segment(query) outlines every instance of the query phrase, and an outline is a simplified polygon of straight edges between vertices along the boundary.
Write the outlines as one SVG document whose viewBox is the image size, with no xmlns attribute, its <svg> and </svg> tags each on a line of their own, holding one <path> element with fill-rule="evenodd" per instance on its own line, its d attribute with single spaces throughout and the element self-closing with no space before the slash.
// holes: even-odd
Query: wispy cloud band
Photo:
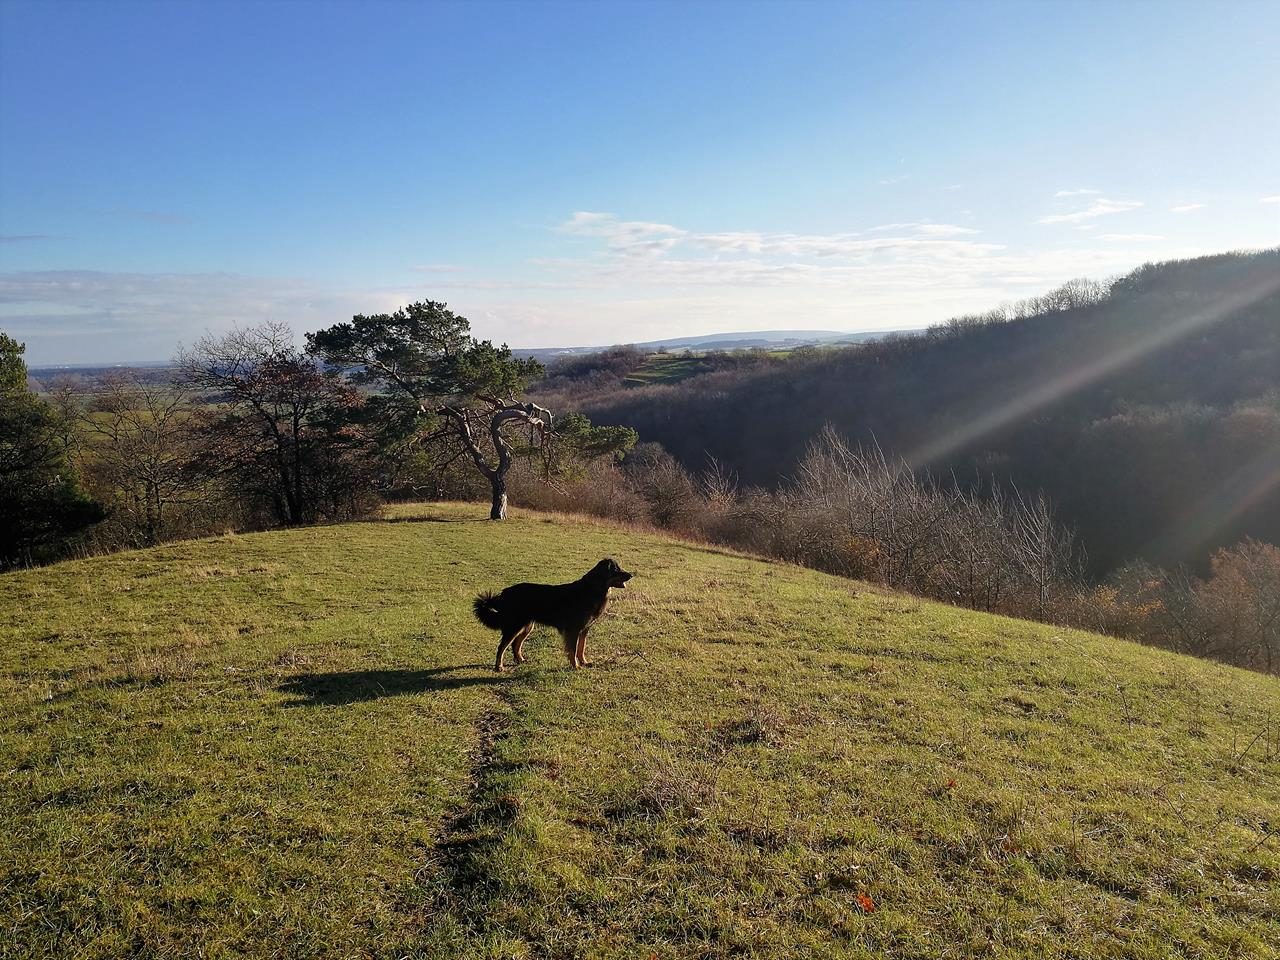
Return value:
<svg viewBox="0 0 1280 960">
<path fill-rule="evenodd" d="M 1086 208 L 1071 212 L 1047 215 L 1038 219 L 1037 224 L 1079 224 L 1099 217 L 1123 213 L 1142 207 L 1143 203 L 1139 201 L 1118 201 L 1100 197 L 1089 204 Z"/>
</svg>

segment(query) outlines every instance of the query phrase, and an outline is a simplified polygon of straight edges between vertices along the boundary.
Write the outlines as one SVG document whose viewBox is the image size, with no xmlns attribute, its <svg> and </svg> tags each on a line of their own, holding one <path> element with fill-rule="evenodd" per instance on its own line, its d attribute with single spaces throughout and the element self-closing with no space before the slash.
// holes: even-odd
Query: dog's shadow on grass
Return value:
<svg viewBox="0 0 1280 960">
<path fill-rule="evenodd" d="M 479 685 L 489 685 L 506 681 L 508 676 L 496 674 L 478 675 L 471 672 L 482 667 L 478 664 L 418 670 L 367 670 L 301 674 L 288 678 L 276 688 L 282 693 L 292 695 L 297 698 L 286 703 L 288 707 L 342 705 L 395 696 L 446 691 Z"/>
</svg>

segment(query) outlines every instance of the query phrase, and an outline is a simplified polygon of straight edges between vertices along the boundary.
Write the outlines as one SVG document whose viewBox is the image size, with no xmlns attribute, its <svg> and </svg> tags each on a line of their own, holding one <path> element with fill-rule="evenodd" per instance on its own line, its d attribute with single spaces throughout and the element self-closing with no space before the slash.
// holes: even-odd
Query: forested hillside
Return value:
<svg viewBox="0 0 1280 960">
<path fill-rule="evenodd" d="M 1063 519 L 1076 527 L 1096 575 L 1138 555 L 1162 564 L 1203 563 L 1212 549 L 1248 536 L 1276 542 L 1280 535 L 1280 249 L 1145 266 L 1109 284 L 1073 283 L 1044 297 L 977 316 L 961 317 L 924 334 L 830 351 L 806 351 L 783 362 L 744 364 L 671 384 L 584 393 L 581 407 L 596 421 L 632 425 L 644 440 L 657 441 L 692 470 L 714 457 L 748 484 L 771 486 L 789 475 L 816 434 L 828 424 L 855 443 L 877 443 L 889 454 L 966 485 L 994 480 L 1048 493 Z"/>
</svg>

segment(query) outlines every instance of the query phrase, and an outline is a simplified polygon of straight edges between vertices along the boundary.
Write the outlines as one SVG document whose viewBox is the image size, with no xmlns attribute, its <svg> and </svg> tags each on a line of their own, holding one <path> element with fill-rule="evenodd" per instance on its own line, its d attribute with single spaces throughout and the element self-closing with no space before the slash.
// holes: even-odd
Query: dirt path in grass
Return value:
<svg viewBox="0 0 1280 960">
<path fill-rule="evenodd" d="M 432 853 L 439 871 L 440 885 L 436 908 L 439 913 L 447 913 L 468 928 L 478 932 L 485 923 L 485 905 L 491 896 L 493 859 L 504 843 L 509 829 L 521 806 L 521 795 L 517 782 L 529 771 L 526 764 L 511 759 L 508 747 L 512 723 L 519 709 L 519 699 L 507 688 L 493 688 L 490 704 L 482 711 L 475 724 L 476 738 L 470 751 L 470 788 L 461 803 L 445 820 Z"/>
</svg>

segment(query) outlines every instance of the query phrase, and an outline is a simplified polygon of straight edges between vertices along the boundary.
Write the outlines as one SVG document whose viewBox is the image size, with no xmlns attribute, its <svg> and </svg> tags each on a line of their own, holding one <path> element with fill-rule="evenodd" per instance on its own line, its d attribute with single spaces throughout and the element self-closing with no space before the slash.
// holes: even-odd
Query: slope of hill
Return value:
<svg viewBox="0 0 1280 960">
<path fill-rule="evenodd" d="M 1203 563 L 1211 549 L 1249 536 L 1280 543 L 1280 325 L 1280 249 L 1147 266 L 1117 281 L 1100 302 L 1047 297 L 1038 312 L 1015 319 L 974 317 L 929 333 L 698 377 L 676 384 L 585 395 L 581 408 L 594 422 L 627 424 L 645 440 L 658 441 L 690 469 L 701 470 L 709 454 L 750 484 L 773 485 L 792 471 L 813 437 L 829 424 L 856 443 L 877 442 L 886 452 L 967 484 L 978 475 L 1049 493 L 1064 519 L 1078 528 L 1097 574 L 1139 555 L 1163 564 Z"/>
<path fill-rule="evenodd" d="M 400 508 L 392 521 L 193 541 L 0 577 L 0 956 L 831 957 L 1264 957 L 1280 943 L 1280 681 L 1091 635 L 937 606 L 797 568 L 575 520 L 529 515 L 490 525 L 477 507 Z M 500 677 L 488 669 L 496 638 L 470 619 L 471 595 L 520 579 L 570 579 L 607 553 L 638 574 L 592 635 L 593 670 L 571 673 L 544 632 L 530 639 L 531 663 Z"/>
</svg>

